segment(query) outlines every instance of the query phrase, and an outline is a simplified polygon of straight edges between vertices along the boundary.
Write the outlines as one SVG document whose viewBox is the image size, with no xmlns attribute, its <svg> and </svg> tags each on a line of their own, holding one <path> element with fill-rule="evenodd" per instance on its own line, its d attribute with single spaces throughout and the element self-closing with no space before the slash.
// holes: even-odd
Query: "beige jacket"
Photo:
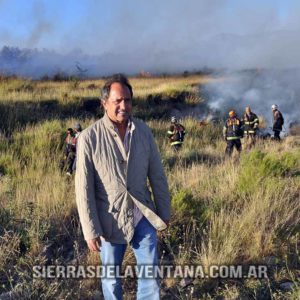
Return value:
<svg viewBox="0 0 300 300">
<path fill-rule="evenodd" d="M 145 123 L 132 118 L 133 132 L 130 141 L 129 152 L 127 157 L 123 144 L 112 123 L 105 113 L 104 117 L 83 131 L 78 139 L 75 184 L 76 199 L 80 220 L 86 241 L 102 235 L 108 241 L 116 243 L 129 243 L 134 234 L 133 215 L 134 203 L 157 230 L 162 230 L 166 228 L 165 221 L 170 219 L 170 199 L 167 181 L 163 169 L 158 151 L 151 132 Z M 153 201 L 147 185 L 147 177 L 149 180 L 154 197 Z"/>
</svg>

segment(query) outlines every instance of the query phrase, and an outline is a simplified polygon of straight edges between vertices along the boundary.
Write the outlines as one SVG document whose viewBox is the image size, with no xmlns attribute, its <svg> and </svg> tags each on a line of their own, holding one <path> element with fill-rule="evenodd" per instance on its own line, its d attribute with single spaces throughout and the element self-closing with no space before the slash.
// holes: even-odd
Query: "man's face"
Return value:
<svg viewBox="0 0 300 300">
<path fill-rule="evenodd" d="M 246 107 L 246 114 L 249 115 L 250 115 L 251 111 L 249 107 Z"/>
<path fill-rule="evenodd" d="M 121 124 L 126 124 L 131 114 L 132 110 L 132 101 L 130 91 L 127 86 L 124 86 L 119 83 L 114 83 L 111 85 L 109 97 L 106 101 L 103 102 L 104 109 L 106 110 L 108 116 L 113 122 Z"/>
</svg>

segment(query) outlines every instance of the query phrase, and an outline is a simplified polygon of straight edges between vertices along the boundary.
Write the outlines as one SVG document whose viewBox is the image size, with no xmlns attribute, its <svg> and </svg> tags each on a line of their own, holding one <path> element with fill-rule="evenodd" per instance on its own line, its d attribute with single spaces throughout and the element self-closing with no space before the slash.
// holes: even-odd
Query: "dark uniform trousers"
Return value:
<svg viewBox="0 0 300 300">
<path fill-rule="evenodd" d="M 242 148 L 241 141 L 240 139 L 236 139 L 234 140 L 227 140 L 227 146 L 225 152 L 226 155 L 231 156 L 234 149 L 234 146 L 238 152 L 241 152 Z"/>
</svg>

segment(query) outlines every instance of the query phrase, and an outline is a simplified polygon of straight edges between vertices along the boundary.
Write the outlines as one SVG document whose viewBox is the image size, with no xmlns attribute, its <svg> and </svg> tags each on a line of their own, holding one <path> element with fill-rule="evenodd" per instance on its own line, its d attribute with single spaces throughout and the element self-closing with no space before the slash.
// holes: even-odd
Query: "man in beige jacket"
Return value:
<svg viewBox="0 0 300 300">
<path fill-rule="evenodd" d="M 101 100 L 105 111 L 104 117 L 83 131 L 78 139 L 77 158 L 77 167 L 75 181 L 77 206 L 84 236 L 89 248 L 93 251 L 100 251 L 102 266 L 121 266 L 127 244 L 130 244 L 134 251 L 138 266 L 149 265 L 154 266 L 158 265 L 157 250 L 157 230 L 161 231 L 167 227 L 170 217 L 170 199 L 167 181 L 163 169 L 159 153 L 150 129 L 143 122 L 131 117 L 133 92 L 130 84 L 125 76 L 118 74 L 108 80 L 103 87 Z M 137 299 L 159 299 L 159 281 L 155 278 L 139 278 L 137 295 Z M 102 287 L 105 299 L 122 299 L 122 292 L 121 279 L 117 277 L 109 278 L 102 278 Z M 148 178 L 153 194 L 153 201 L 147 183 Z"/>
</svg>

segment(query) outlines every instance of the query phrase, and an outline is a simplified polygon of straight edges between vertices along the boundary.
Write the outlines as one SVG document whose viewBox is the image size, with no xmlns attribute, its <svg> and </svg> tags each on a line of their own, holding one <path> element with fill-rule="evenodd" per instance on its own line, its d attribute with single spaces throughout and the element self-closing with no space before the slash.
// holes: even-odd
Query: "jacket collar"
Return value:
<svg viewBox="0 0 300 300">
<path fill-rule="evenodd" d="M 102 117 L 104 125 L 104 126 L 110 130 L 114 132 L 116 131 L 115 126 L 108 116 L 106 112 L 105 111 L 103 118 Z M 131 126 L 130 130 L 131 132 L 135 130 L 135 128 L 134 121 L 132 117 L 131 116 L 129 120 L 130 124 L 130 128 Z"/>
</svg>

